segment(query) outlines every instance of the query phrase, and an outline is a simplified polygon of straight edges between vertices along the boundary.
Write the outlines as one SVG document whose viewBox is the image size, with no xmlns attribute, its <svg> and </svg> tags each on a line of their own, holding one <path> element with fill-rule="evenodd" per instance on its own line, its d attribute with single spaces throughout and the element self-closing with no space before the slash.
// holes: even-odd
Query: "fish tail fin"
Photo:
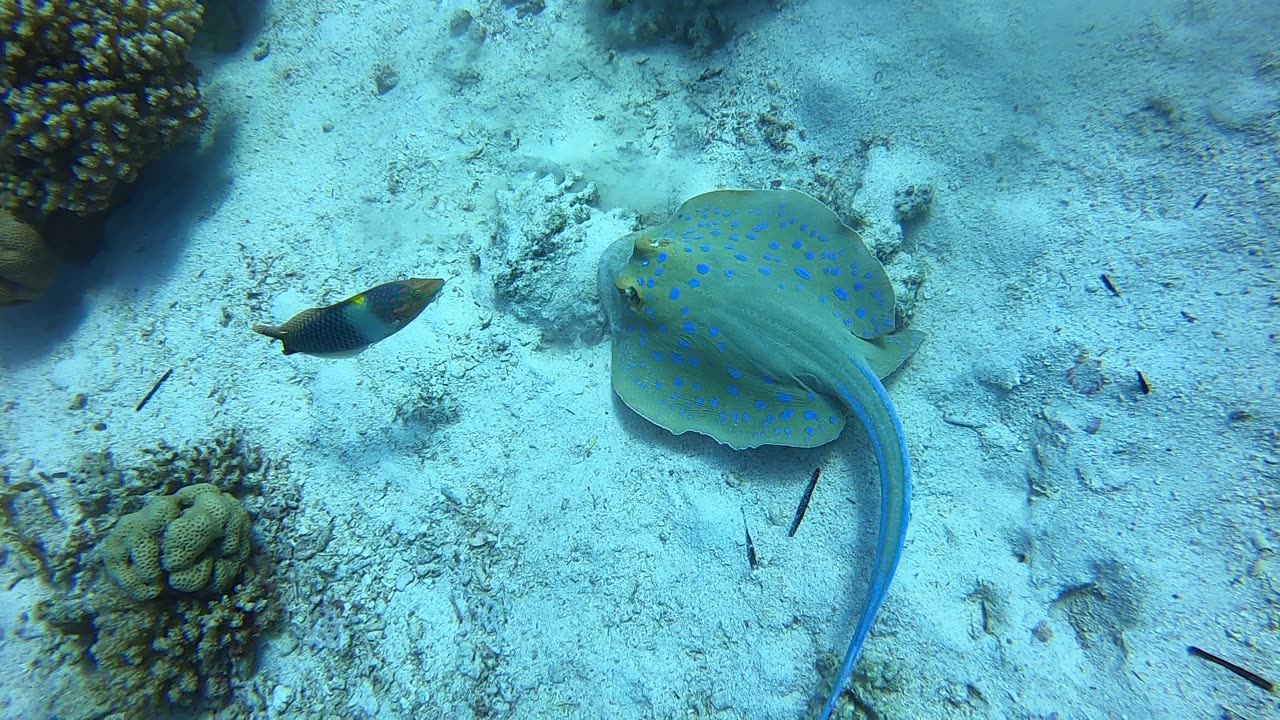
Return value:
<svg viewBox="0 0 1280 720">
<path fill-rule="evenodd" d="M 255 332 L 269 337 L 274 339 L 283 340 L 287 334 L 280 326 L 255 325 L 251 328 Z"/>
<path fill-rule="evenodd" d="M 283 354 L 288 355 L 296 352 L 289 347 L 288 340 L 289 333 L 280 326 L 256 325 L 251 328 L 255 332 L 273 339 L 282 341 Z"/>
</svg>

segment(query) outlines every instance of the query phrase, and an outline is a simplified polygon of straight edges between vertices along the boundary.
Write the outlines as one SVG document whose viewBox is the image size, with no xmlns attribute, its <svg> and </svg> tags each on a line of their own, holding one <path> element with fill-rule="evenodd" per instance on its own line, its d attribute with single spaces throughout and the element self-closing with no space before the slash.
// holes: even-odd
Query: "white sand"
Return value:
<svg viewBox="0 0 1280 720">
<path fill-rule="evenodd" d="M 911 322 L 930 338 L 889 387 L 908 433 L 916 475 L 907 552 L 860 665 L 877 689 L 856 692 L 884 718 L 1265 717 L 1276 711 L 1276 698 L 1186 652 L 1193 643 L 1280 678 L 1280 591 L 1270 545 L 1280 544 L 1276 252 L 1280 9 L 1268 2 L 1021 3 L 797 0 L 742 21 L 737 39 L 707 58 L 671 46 L 615 53 L 585 29 L 583 3 L 561 0 L 524 19 L 500 3 L 396 1 L 340 4 L 282 0 L 267 9 L 265 60 L 243 53 L 207 66 L 203 85 L 218 132 L 205 155 L 156 168 L 111 226 L 111 247 L 42 302 L 0 311 L 0 464 L 63 468 L 80 453 L 109 447 L 124 462 L 153 442 L 196 443 L 229 426 L 291 465 L 304 496 L 300 530 L 336 521 L 334 542 L 298 573 L 329 572 L 324 603 L 344 598 L 347 641 L 335 649 L 316 639 L 306 597 L 237 702 L 273 718 L 326 709 L 350 717 L 650 718 L 801 718 L 826 688 L 814 666 L 839 660 L 864 599 L 878 513 L 874 460 L 859 427 L 824 449 L 733 452 L 702 436 L 670 437 L 611 397 L 608 343 L 563 343 L 516 317 L 493 288 L 504 250 L 493 241 L 594 182 L 599 200 L 544 280 L 593 287 L 598 253 L 636 222 L 661 219 L 685 198 L 716 187 L 814 183 L 821 172 L 885 230 L 894 191 L 916 181 L 934 185 L 932 215 L 908 230 L 906 251 L 928 271 Z M 405 331 L 348 361 L 286 356 L 248 328 L 406 275 L 450 278 L 442 297 Z M 0 707 L 6 717 L 39 717 L 40 700 L 71 673 L 25 672 L 18 617 L 42 590 L 23 581 L 0 604 Z M 1094 395 L 1075 391 L 1066 375 L 1081 355 L 1102 359 L 1106 384 Z M 785 534 L 810 470 L 826 467 L 799 535 Z M 792 125 L 789 152 L 765 144 L 756 117 L 766 112 Z M 448 18 L 460 6 L 474 10 L 487 38 L 449 37 Z M 382 62 L 398 71 L 399 85 L 379 97 L 372 78 Z M 176 372 L 141 414 L 133 406 L 167 367 Z M 753 573 L 745 561 L 744 516 L 761 560 Z M 420 419 L 455 408 L 454 424 Z M 89 396 L 87 410 L 68 410 L 75 393 Z M 1150 378 L 1150 396 L 1137 390 L 1136 370 Z M 1102 288 L 1105 271 L 1124 295 Z"/>
</svg>

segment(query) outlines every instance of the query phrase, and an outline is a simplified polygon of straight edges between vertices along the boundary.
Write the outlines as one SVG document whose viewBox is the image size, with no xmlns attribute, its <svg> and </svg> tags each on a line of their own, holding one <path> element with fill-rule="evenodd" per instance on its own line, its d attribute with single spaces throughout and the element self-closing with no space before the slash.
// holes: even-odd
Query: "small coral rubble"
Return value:
<svg viewBox="0 0 1280 720">
<path fill-rule="evenodd" d="M 204 115 L 197 85 L 198 72 L 185 56 L 201 20 L 202 6 L 197 0 L 0 0 L 0 103 L 0 205 L 46 214 L 60 209 L 85 214 L 106 209 L 119 185 L 132 182 L 145 163 L 202 123 Z"/>
</svg>

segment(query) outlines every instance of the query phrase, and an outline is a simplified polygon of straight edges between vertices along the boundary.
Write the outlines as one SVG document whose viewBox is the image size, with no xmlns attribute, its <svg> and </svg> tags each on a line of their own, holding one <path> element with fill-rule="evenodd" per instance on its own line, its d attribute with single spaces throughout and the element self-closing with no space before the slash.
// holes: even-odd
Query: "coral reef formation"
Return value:
<svg viewBox="0 0 1280 720">
<path fill-rule="evenodd" d="M 138 468 L 121 468 L 110 455 L 91 456 L 73 471 L 49 473 L 0 470 L 0 538 L 6 551 L 0 555 L 13 571 L 38 580 L 51 589 L 27 617 L 44 625 L 40 668 L 80 667 L 85 681 L 52 694 L 42 716 L 149 718 L 174 705 L 209 708 L 221 707 L 252 672 L 257 638 L 279 624 L 282 612 L 275 587 L 279 558 L 270 550 L 287 514 L 288 488 L 256 449 L 229 433 L 211 443 L 179 451 L 165 445 L 147 452 L 149 460 Z M 131 570 L 121 572 L 119 564 L 117 541 L 133 550 Z M 251 529 L 262 541 L 249 553 L 249 512 L 258 516 Z M 118 586 L 119 576 L 132 572 L 145 580 Z M 146 577 L 164 577 L 168 588 Z"/>
<path fill-rule="evenodd" d="M 0 306 L 33 299 L 42 295 L 53 282 L 55 271 L 54 259 L 35 228 L 19 221 L 6 211 L 0 210 Z"/>
<path fill-rule="evenodd" d="M 0 99 L 0 206 L 46 214 L 60 209 L 86 214 L 108 208 L 119 186 L 132 182 L 146 163 L 202 123 L 204 116 L 197 84 L 198 71 L 187 59 L 187 50 L 201 22 L 202 6 L 195 0 L 0 0 Z"/>
<path fill-rule="evenodd" d="M 485 261 L 493 277 L 496 299 L 501 307 L 522 320 L 539 326 L 545 340 L 596 342 L 603 336 L 604 326 L 595 289 L 595 267 L 589 239 L 619 237 L 635 230 L 635 218 L 617 210 L 606 213 L 592 207 L 599 197 L 594 183 L 584 182 L 581 173 L 572 171 L 562 174 L 534 174 L 497 193 L 498 223 L 494 246 Z"/>
<path fill-rule="evenodd" d="M 154 600 L 167 585 L 174 590 L 190 593 L 204 591 L 221 594 L 229 590 L 240 574 L 250 550 L 250 518 L 238 500 L 208 482 L 182 488 L 176 494 L 154 497 L 142 510 L 123 516 L 101 545 L 108 575 L 128 598 L 139 601 Z"/>
</svg>

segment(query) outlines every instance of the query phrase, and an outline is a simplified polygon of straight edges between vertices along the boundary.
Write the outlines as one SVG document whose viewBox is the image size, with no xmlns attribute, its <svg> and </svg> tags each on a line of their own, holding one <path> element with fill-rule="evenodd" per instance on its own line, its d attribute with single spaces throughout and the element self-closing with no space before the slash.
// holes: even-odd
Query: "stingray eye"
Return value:
<svg viewBox="0 0 1280 720">
<path fill-rule="evenodd" d="M 643 307 L 643 303 L 636 288 L 631 286 L 623 288 L 619 288 L 619 292 L 628 308 L 633 311 L 639 313 Z"/>
</svg>

